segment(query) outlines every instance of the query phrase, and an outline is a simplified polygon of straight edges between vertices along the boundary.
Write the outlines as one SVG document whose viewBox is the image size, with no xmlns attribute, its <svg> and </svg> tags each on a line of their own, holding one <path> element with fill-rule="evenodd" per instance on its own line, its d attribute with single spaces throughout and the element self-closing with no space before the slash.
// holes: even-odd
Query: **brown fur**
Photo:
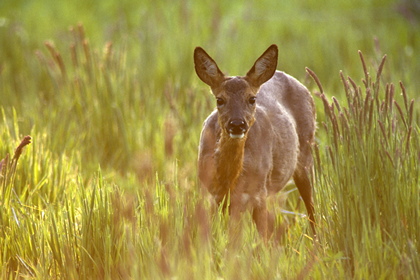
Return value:
<svg viewBox="0 0 420 280">
<path fill-rule="evenodd" d="M 307 209 L 312 228 L 315 233 L 311 183 L 309 177 L 313 167 L 310 144 L 314 141 L 315 123 L 315 111 L 313 99 L 308 90 L 294 78 L 282 72 L 276 71 L 278 50 L 273 44 L 257 60 L 246 76 L 227 77 L 222 73 L 213 59 L 202 48 L 196 48 L 194 55 L 195 68 L 199 77 L 211 87 L 213 93 L 218 100 L 218 108 L 205 120 L 200 141 L 198 167 L 199 179 L 219 203 L 230 193 L 230 212 L 234 214 L 252 208 L 253 218 L 261 235 L 266 239 L 272 234 L 274 217 L 266 210 L 266 197 L 282 189 L 289 179 L 293 177 Z"/>
<path fill-rule="evenodd" d="M 219 204 L 221 201 L 229 191 L 233 191 L 241 174 L 244 154 L 243 152 L 244 150 L 245 141 L 241 141 L 238 143 L 227 138 L 223 139 L 223 137 L 218 143 L 218 145 L 216 149 L 215 158 L 216 173 L 213 180 L 211 189 L 215 189 L 216 199 Z"/>
</svg>

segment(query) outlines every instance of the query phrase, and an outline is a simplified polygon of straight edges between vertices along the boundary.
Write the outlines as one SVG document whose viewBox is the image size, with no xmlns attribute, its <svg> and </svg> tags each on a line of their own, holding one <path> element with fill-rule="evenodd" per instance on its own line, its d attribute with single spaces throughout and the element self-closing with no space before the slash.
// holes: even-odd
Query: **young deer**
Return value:
<svg viewBox="0 0 420 280">
<path fill-rule="evenodd" d="M 294 78 L 282 72 L 276 70 L 278 55 L 277 45 L 271 45 L 257 60 L 245 76 L 227 77 L 221 72 L 216 63 L 202 48 L 198 47 L 194 51 L 195 70 L 200 79 L 210 87 L 217 101 L 217 109 L 205 120 L 200 140 L 198 164 L 198 173 L 201 183 L 214 197 L 219 204 L 223 201 L 226 195 L 230 193 L 230 214 L 236 214 L 250 208 L 259 233 L 266 239 L 270 237 L 273 230 L 274 216 L 267 211 L 266 202 L 267 196 L 280 191 L 292 176 L 306 207 L 312 229 L 315 234 L 314 212 L 311 183 L 309 175 L 312 171 L 313 163 L 311 152 L 311 145 L 314 140 L 315 126 L 315 111 L 313 99 L 306 87 Z"/>
</svg>

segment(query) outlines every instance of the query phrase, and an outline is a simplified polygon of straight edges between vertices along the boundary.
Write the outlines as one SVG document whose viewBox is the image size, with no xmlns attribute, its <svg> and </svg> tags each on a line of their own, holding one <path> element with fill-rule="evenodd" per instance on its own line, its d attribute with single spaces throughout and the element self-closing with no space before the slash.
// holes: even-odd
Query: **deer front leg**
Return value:
<svg viewBox="0 0 420 280">
<path fill-rule="evenodd" d="M 267 209 L 266 203 L 265 200 L 262 204 L 255 207 L 254 206 L 253 213 L 253 219 L 256 225 L 257 229 L 259 233 L 263 238 L 265 242 L 270 238 L 273 232 L 274 228 L 274 215 L 270 213 Z"/>
</svg>

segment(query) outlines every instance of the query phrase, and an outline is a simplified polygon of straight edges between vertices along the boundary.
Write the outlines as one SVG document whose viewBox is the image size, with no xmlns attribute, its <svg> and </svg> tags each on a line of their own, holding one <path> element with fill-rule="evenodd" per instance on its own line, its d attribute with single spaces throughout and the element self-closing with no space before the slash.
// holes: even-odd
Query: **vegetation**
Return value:
<svg viewBox="0 0 420 280">
<path fill-rule="evenodd" d="M 415 50 L 420 48 L 419 11 L 414 1 L 310 1 L 225 1 L 113 1 L 38 1 L 6 0 L 0 2 L 0 161 L 0 279 L 276 279 L 418 279 L 420 275 L 420 158 L 419 55 Z M 283 193 L 271 199 L 270 207 L 276 214 L 276 233 L 267 245 L 261 240 L 247 212 L 237 224 L 229 223 L 229 217 L 212 206 L 210 197 L 199 187 L 196 177 L 197 146 L 202 122 L 215 106 L 215 101 L 193 71 L 192 54 L 195 46 L 202 45 L 230 75 L 243 75 L 258 55 L 274 42 L 280 49 L 279 67 L 302 81 L 315 96 L 318 118 L 317 143 L 314 147 L 315 167 L 314 180 L 319 241 L 313 240 L 307 220 L 301 214 L 306 212 L 292 182 Z"/>
</svg>

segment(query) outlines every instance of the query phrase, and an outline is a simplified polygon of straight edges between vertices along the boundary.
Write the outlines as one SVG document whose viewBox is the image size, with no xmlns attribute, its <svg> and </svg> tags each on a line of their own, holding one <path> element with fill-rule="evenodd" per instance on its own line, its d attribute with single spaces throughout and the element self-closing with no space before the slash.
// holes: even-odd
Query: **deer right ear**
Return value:
<svg viewBox="0 0 420 280">
<path fill-rule="evenodd" d="M 259 87 L 273 76 L 276 70 L 278 57 L 278 49 L 276 45 L 271 45 L 256 61 L 254 65 L 247 74 L 246 79 L 255 87 Z"/>
<path fill-rule="evenodd" d="M 208 85 L 213 88 L 218 86 L 224 79 L 224 74 L 221 72 L 216 63 L 201 47 L 196 47 L 194 53 L 194 59 L 195 69 L 197 74 L 202 81 Z"/>
</svg>

